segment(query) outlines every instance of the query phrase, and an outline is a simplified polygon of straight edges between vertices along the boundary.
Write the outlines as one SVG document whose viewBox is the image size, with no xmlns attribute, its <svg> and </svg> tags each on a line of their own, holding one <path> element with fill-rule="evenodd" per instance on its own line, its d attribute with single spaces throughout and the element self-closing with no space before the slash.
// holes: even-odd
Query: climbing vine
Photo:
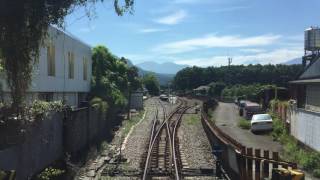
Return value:
<svg viewBox="0 0 320 180">
<path fill-rule="evenodd" d="M 78 7 L 85 6 L 99 2 L 103 2 L 105 0 L 23 0 L 19 1 L 9 0 L 0 0 L 0 53 L 6 75 L 7 82 L 11 92 L 12 102 L 11 106 L 15 112 L 19 113 L 21 112 L 26 91 L 31 83 L 33 66 L 37 60 L 39 55 L 39 48 L 46 34 L 49 25 L 55 25 L 62 27 L 64 23 L 64 18 L 70 13 Z M 122 15 L 126 12 L 133 12 L 133 0 L 124 0 L 120 3 L 118 0 L 114 0 L 114 4 L 115 10 L 118 15 Z"/>
</svg>

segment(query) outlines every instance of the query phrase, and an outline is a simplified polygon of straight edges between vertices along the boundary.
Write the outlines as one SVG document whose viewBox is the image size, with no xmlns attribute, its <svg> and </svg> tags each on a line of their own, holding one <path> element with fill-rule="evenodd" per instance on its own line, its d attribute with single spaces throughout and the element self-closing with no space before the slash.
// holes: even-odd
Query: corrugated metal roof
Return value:
<svg viewBox="0 0 320 180">
<path fill-rule="evenodd" d="M 295 84 L 303 84 L 316 83 L 320 83 L 320 78 L 316 78 L 318 79 L 311 79 L 299 80 L 291 81 L 288 83 Z"/>
<path fill-rule="evenodd" d="M 50 25 L 50 27 L 56 30 L 61 32 L 62 33 L 63 33 L 68 36 L 77 41 L 80 43 L 81 43 L 86 46 L 88 46 L 91 50 L 92 46 L 91 45 L 83 41 L 74 35 L 70 32 L 66 31 L 68 30 L 62 29 L 56 26 Z"/>
<path fill-rule="evenodd" d="M 320 58 L 318 57 L 317 56 L 317 60 L 312 64 L 300 75 L 299 79 L 309 79 L 314 78 L 318 76 L 320 76 Z"/>
<path fill-rule="evenodd" d="M 197 88 L 193 90 L 207 90 L 211 88 L 208 86 L 200 86 Z"/>
</svg>

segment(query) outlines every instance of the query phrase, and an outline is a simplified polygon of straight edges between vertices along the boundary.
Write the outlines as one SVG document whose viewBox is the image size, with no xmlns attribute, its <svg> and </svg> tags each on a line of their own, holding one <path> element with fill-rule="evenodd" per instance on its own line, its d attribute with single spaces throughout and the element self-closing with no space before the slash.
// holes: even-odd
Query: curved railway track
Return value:
<svg viewBox="0 0 320 180">
<path fill-rule="evenodd" d="M 162 177 L 162 179 L 166 177 L 172 179 L 181 179 L 181 162 L 178 160 L 180 159 L 178 141 L 177 134 L 177 130 L 180 124 L 182 117 L 185 112 L 189 108 L 186 101 L 179 99 L 178 105 L 168 116 L 164 105 L 159 101 L 163 114 L 163 121 L 160 120 L 159 115 L 159 110 L 157 110 L 153 124 L 149 142 L 148 151 L 144 167 L 143 175 L 142 180 L 151 179 L 154 177 Z"/>
</svg>

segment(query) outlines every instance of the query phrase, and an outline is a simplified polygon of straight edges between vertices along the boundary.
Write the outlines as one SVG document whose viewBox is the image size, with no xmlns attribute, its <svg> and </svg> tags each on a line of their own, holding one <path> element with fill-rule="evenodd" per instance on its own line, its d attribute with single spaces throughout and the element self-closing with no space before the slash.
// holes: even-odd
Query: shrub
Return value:
<svg viewBox="0 0 320 180">
<path fill-rule="evenodd" d="M 319 178 L 320 178 L 320 168 L 313 170 L 313 176 Z"/>
<path fill-rule="evenodd" d="M 238 123 L 238 126 L 243 129 L 250 129 L 251 128 L 251 124 L 250 121 L 243 118 L 241 118 Z"/>
<path fill-rule="evenodd" d="M 47 102 L 45 101 L 35 100 L 30 107 L 30 109 L 29 111 L 33 117 L 38 118 L 43 118 L 48 112 L 53 111 L 58 112 L 62 111 L 64 106 L 61 101 Z"/>
<path fill-rule="evenodd" d="M 283 136 L 287 134 L 286 130 L 281 120 L 277 117 L 273 115 L 272 114 L 273 124 L 273 128 L 272 135 L 275 140 L 279 140 L 280 141 Z"/>
<path fill-rule="evenodd" d="M 90 104 L 91 106 L 99 109 L 100 111 L 105 112 L 107 111 L 109 106 L 107 102 L 102 100 L 102 99 L 98 97 L 94 97 L 90 102 Z"/>
<path fill-rule="evenodd" d="M 312 170 L 316 168 L 320 168 L 320 153 L 314 152 L 309 152 L 311 153 L 306 153 L 306 157 L 305 155 L 304 157 L 300 159 L 301 165 L 302 165 L 304 169 L 308 170 Z"/>
<path fill-rule="evenodd" d="M 49 167 L 47 168 L 38 175 L 37 178 L 40 180 L 49 180 L 55 177 L 57 177 L 63 174 L 64 172 L 65 174 L 65 171 L 60 169 L 56 169 L 51 167 Z"/>
<path fill-rule="evenodd" d="M 298 146 L 298 143 L 296 139 L 289 135 L 282 122 L 279 118 L 273 115 L 273 130 L 272 135 L 274 139 L 280 142 L 284 145 L 284 154 L 285 158 L 291 161 L 297 162 L 299 164 L 306 170 L 312 172 L 315 177 L 320 177 L 320 153 L 306 150 Z"/>
</svg>

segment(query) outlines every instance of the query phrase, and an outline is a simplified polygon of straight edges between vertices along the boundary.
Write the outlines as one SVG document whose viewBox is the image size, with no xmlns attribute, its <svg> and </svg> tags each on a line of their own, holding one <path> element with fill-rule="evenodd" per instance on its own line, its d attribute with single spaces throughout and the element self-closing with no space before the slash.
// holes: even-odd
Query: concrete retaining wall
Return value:
<svg viewBox="0 0 320 180">
<path fill-rule="evenodd" d="M 24 180 L 41 171 L 49 165 L 62 158 L 64 153 L 66 152 L 72 155 L 79 152 L 84 152 L 84 149 L 89 146 L 91 142 L 96 142 L 107 129 L 107 122 L 105 114 L 94 108 L 80 108 L 82 109 L 73 110 L 63 113 L 51 113 L 46 119 L 34 124 L 32 128 L 29 129 L 24 142 L 3 150 L 0 150 L 0 170 L 16 170 L 17 180 Z"/>
<path fill-rule="evenodd" d="M 17 174 L 17 180 L 22 179 L 26 179 L 31 176 L 35 173 L 40 171 L 62 156 L 63 154 L 63 137 L 62 139 L 63 128 L 62 121 L 63 117 L 63 113 L 56 113 L 50 115 L 44 120 L 34 126 L 30 129 L 26 135 L 26 140 L 21 144 L 0 151 L 0 169 L 7 170 L 16 170 Z"/>
</svg>

